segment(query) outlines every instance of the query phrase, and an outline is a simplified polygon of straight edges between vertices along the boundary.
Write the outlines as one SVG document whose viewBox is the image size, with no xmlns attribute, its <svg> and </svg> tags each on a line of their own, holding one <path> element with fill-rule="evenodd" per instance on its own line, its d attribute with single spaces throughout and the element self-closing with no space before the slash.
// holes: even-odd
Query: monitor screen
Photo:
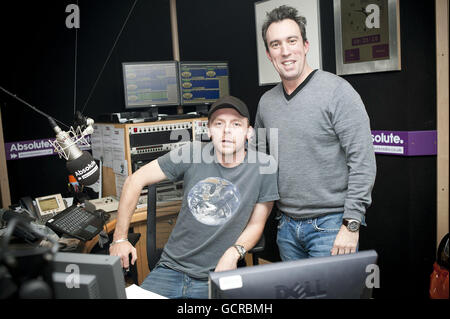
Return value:
<svg viewBox="0 0 450 319">
<path fill-rule="evenodd" d="M 147 62 L 123 63 L 123 73 L 125 97 L 125 108 L 146 108 L 154 106 L 166 106 L 179 105 L 179 91 L 178 66 L 176 61 L 168 61 L 166 62 Z"/>
<path fill-rule="evenodd" d="M 91 254 L 71 253 L 66 253 L 60 252 L 55 254 L 53 262 L 53 283 L 56 299 L 126 299 L 125 284 L 124 276 L 119 257 L 115 256 Z"/>
<path fill-rule="evenodd" d="M 188 105 L 211 104 L 221 97 L 230 94 L 229 89 L 229 75 L 228 64 L 225 62 L 180 62 L 180 79 L 181 101 L 181 105 Z"/>
<path fill-rule="evenodd" d="M 372 286 L 367 284 L 367 280 L 374 271 L 377 261 L 377 254 L 373 249 L 352 254 L 311 258 L 292 261 L 280 262 L 249 267 L 238 268 L 234 270 L 221 272 L 211 272 L 209 278 L 209 296 L 213 299 L 232 299 L 236 298 L 251 299 L 360 299 L 371 298 Z"/>
</svg>

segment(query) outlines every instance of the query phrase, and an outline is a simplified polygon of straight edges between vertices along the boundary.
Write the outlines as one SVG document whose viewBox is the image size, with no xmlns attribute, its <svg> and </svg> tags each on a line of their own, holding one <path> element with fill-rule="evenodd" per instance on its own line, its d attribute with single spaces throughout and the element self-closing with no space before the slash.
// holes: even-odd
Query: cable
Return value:
<svg viewBox="0 0 450 319">
<path fill-rule="evenodd" d="M 76 113 L 76 101 L 77 83 L 77 52 L 78 34 L 78 28 L 75 28 L 75 36 L 74 63 L 74 95 L 73 99 L 74 117 Z M 78 5 L 78 0 L 77 1 L 77 7 Z"/>
<path fill-rule="evenodd" d="M 68 128 L 69 128 L 69 126 L 62 122 L 52 117 L 40 110 L 35 107 L 27 102 L 20 98 L 16 95 L 12 93 L 0 86 L 0 89 L 9 95 L 13 97 L 19 101 L 32 109 L 38 113 L 44 116 L 49 119 L 53 119 Z"/>
<path fill-rule="evenodd" d="M 106 60 L 105 61 L 101 70 L 97 78 L 83 107 L 81 113 L 84 113 L 84 111 L 90 99 L 105 68 L 120 37 L 131 15 L 138 0 L 135 0 L 132 6 L 118 35 L 116 38 L 112 48 L 111 49 Z"/>
<path fill-rule="evenodd" d="M 108 55 L 94 84 L 82 109 L 81 113 L 83 113 L 92 96 L 93 93 L 104 70 L 121 35 L 134 9 L 136 5 L 138 0 L 135 0 L 120 30 Z M 55 121 L 68 128 L 70 127 L 62 122 L 52 117 L 20 98 L 16 95 L 12 93 L 0 86 L 0 89 L 6 93 L 29 107 L 38 113 L 48 118 L 54 119 Z M 75 35 L 75 61 L 74 66 L 75 70 L 74 75 L 74 96 L 73 98 L 74 116 L 76 112 L 76 103 L 77 81 L 77 51 L 78 33 L 76 28 Z M 77 3 L 78 6 L 78 0 Z"/>
</svg>

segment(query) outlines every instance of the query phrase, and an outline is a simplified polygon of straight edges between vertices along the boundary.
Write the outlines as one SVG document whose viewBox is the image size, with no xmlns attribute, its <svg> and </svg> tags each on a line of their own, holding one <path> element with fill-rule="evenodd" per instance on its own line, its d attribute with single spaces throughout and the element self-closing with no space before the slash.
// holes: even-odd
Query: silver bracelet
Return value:
<svg viewBox="0 0 450 319">
<path fill-rule="evenodd" d="M 110 245 L 110 246 L 114 245 L 118 243 L 124 242 L 128 242 L 128 239 L 126 238 L 122 239 L 120 239 L 112 242 Z"/>
</svg>

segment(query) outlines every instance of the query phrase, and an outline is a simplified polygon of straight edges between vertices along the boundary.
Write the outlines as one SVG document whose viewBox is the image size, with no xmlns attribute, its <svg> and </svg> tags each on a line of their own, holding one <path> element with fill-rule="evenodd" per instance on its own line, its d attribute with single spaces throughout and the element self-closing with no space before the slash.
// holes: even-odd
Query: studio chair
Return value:
<svg viewBox="0 0 450 319">
<path fill-rule="evenodd" d="M 258 242 L 249 252 L 250 253 L 252 253 L 252 257 L 253 265 L 258 265 L 259 263 L 258 258 L 259 254 L 263 252 L 265 247 L 265 239 L 264 232 L 261 236 L 260 240 Z"/>
<path fill-rule="evenodd" d="M 159 260 L 162 253 L 162 248 L 156 248 L 156 207 L 157 203 L 156 196 L 156 184 L 148 185 L 147 204 L 147 241 L 146 246 L 147 252 L 148 266 L 150 271 L 152 271 L 156 265 Z"/>
<path fill-rule="evenodd" d="M 148 185 L 147 204 L 147 246 L 146 244 L 147 252 L 148 265 L 150 272 L 155 267 L 161 256 L 163 249 L 161 248 L 156 248 L 156 208 L 157 204 L 156 195 L 156 185 Z M 260 253 L 264 250 L 265 246 L 265 239 L 263 233 L 259 241 L 248 253 L 252 253 L 253 265 L 258 265 L 258 253 Z M 246 266 L 245 262 L 239 266 Z"/>
</svg>

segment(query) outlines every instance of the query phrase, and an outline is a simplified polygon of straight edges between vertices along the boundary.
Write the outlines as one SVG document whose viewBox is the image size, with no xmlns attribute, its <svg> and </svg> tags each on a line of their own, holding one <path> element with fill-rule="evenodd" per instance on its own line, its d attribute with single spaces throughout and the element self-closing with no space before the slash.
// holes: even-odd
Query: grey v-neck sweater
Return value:
<svg viewBox="0 0 450 319">
<path fill-rule="evenodd" d="M 291 98 L 287 101 L 281 83 L 263 95 L 259 104 L 255 122 L 255 128 L 276 129 L 278 134 L 270 134 L 268 129 L 264 134 L 275 153 L 270 153 L 278 160 L 279 170 L 278 180 L 280 199 L 277 204 L 282 212 L 294 218 L 311 218 L 335 212 L 344 212 L 343 218 L 356 219 L 365 224 L 365 211 L 371 203 L 371 194 L 376 174 L 376 165 L 369 119 L 363 103 L 359 95 L 346 80 L 328 72 L 317 70 L 303 87 Z M 279 138 L 277 143 L 273 137 Z"/>
</svg>

